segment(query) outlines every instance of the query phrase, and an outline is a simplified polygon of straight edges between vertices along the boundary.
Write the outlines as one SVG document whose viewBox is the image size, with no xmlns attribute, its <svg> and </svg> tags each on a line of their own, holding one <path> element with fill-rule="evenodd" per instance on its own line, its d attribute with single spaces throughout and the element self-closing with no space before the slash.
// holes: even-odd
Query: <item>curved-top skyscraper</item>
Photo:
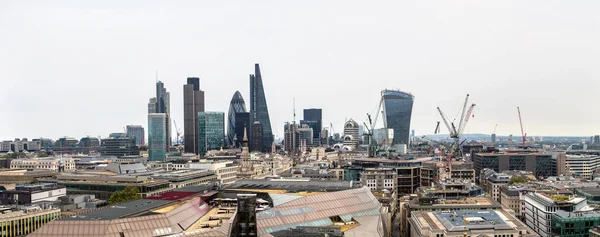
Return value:
<svg viewBox="0 0 600 237">
<path fill-rule="evenodd" d="M 254 122 L 259 121 L 262 126 L 262 137 L 263 141 L 262 150 L 266 150 L 270 148 L 272 144 L 274 139 L 271 126 L 267 104 L 265 96 L 260 68 L 258 62 L 255 65 L 255 73 L 250 75 L 250 124 L 254 124 Z M 252 139 L 252 131 L 251 130 L 250 136 Z"/>
<path fill-rule="evenodd" d="M 227 130 L 228 145 L 236 146 L 235 142 L 236 132 L 236 114 L 248 112 L 246 110 L 245 102 L 242 96 L 239 91 L 236 91 L 233 96 L 231 100 L 229 109 L 228 113 L 227 124 L 228 125 Z M 237 139 L 240 143 L 243 137 L 238 136 Z M 245 125 L 249 127 L 249 124 Z"/>
<path fill-rule="evenodd" d="M 393 129 L 394 136 L 393 140 L 393 144 L 404 144 L 409 145 L 410 124 L 414 97 L 412 94 L 396 90 L 383 90 L 381 94 L 383 102 L 384 120 L 384 127 L 387 128 Z"/>
</svg>

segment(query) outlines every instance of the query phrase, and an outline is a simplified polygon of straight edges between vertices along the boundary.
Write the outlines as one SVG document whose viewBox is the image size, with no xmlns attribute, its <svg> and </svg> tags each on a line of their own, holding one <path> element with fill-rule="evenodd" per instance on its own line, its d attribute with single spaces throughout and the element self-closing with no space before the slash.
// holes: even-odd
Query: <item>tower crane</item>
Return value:
<svg viewBox="0 0 600 237">
<path fill-rule="evenodd" d="M 180 143 L 181 132 L 179 128 L 178 128 L 174 119 L 173 118 L 173 122 L 176 129 L 176 135 L 177 133 L 176 141 L 176 145 L 179 145 Z"/>
<path fill-rule="evenodd" d="M 519 118 L 520 125 L 522 137 L 522 147 L 523 149 L 527 148 L 525 146 L 526 140 L 527 142 L 526 135 L 528 134 L 524 133 L 524 132 L 521 116 L 520 109 L 521 108 L 517 107 Z"/>
<path fill-rule="evenodd" d="M 463 105 L 460 119 L 458 123 L 458 128 L 453 122 L 449 123 L 448 119 L 439 107 L 436 107 L 440 115 L 450 134 L 450 137 L 454 139 L 454 142 L 450 149 L 452 152 L 452 156 L 457 157 L 461 157 L 462 153 L 460 147 L 460 142 L 462 135 L 471 116 L 474 108 L 476 104 L 471 104 L 471 106 L 467 108 L 469 96 L 469 94 L 467 94 Z"/>
<path fill-rule="evenodd" d="M 437 121 L 437 123 L 436 127 L 434 131 L 434 134 L 438 134 L 440 131 L 440 121 Z"/>
</svg>

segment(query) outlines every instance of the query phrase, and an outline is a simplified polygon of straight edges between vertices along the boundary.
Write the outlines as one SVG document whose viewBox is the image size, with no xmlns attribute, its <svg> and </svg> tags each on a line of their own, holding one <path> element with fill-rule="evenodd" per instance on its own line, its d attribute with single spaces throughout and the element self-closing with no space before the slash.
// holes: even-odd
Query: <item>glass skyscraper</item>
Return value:
<svg viewBox="0 0 600 237">
<path fill-rule="evenodd" d="M 244 98 L 243 100 L 242 96 L 239 91 L 236 91 L 231 100 L 228 115 L 227 133 L 228 145 L 237 146 L 234 141 L 237 133 L 236 132 L 238 123 L 236 122 L 236 118 L 237 118 L 236 114 L 241 113 L 247 113 Z M 237 139 L 240 143 L 243 138 L 238 133 Z M 244 121 L 247 123 L 247 119 Z M 245 125 L 249 127 L 249 124 Z"/>
<path fill-rule="evenodd" d="M 414 98 L 412 94 L 396 90 L 383 90 L 381 94 L 383 102 L 384 120 L 384 127 L 386 128 L 393 129 L 393 145 L 400 144 L 404 144 L 409 145 L 410 127 L 411 117 Z"/>
<path fill-rule="evenodd" d="M 308 125 L 313 131 L 313 138 L 314 142 L 313 145 L 320 145 L 317 143 L 319 143 L 321 136 L 320 134 L 322 130 L 322 109 L 310 108 L 312 109 L 304 109 L 303 114 L 303 123 Z"/>
<path fill-rule="evenodd" d="M 270 149 L 274 139 L 271 126 L 267 104 L 265 96 L 260 68 L 258 63 L 255 64 L 255 74 L 250 74 L 250 123 L 254 124 L 257 120 L 262 126 L 262 150 L 266 150 Z M 250 133 L 250 138 L 259 136 L 253 136 Z M 250 130 L 252 134 L 252 129 L 250 129 Z"/>
<path fill-rule="evenodd" d="M 166 129 L 167 125 L 167 115 L 164 113 L 152 113 L 148 115 L 148 161 L 166 161 L 167 145 L 167 133 Z"/>
<path fill-rule="evenodd" d="M 198 134 L 198 151 L 201 156 L 205 155 L 208 150 L 218 149 L 222 148 L 225 144 L 224 123 L 224 112 L 199 112 L 197 116 L 198 120 L 198 126 L 197 124 Z"/>
</svg>

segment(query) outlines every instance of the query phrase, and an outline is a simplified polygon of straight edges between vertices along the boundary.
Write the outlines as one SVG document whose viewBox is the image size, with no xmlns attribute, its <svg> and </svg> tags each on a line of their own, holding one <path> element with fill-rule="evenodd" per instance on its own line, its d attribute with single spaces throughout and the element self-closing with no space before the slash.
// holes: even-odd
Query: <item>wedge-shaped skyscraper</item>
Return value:
<svg viewBox="0 0 600 237">
<path fill-rule="evenodd" d="M 259 65 L 257 62 L 255 65 L 255 73 L 250 75 L 250 123 L 253 124 L 258 121 L 262 126 L 262 150 L 268 150 L 271 146 L 274 139 L 272 131 L 266 99 L 264 91 L 263 83 Z M 259 136 L 254 136 L 250 133 L 250 137 L 261 137 Z M 252 134 L 252 129 L 250 129 L 250 130 Z"/>
</svg>

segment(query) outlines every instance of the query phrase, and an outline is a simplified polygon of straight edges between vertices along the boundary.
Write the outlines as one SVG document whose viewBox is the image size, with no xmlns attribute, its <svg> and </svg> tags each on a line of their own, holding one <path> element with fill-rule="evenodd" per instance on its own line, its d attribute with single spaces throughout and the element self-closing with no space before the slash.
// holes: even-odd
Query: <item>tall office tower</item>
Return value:
<svg viewBox="0 0 600 237">
<path fill-rule="evenodd" d="M 298 143 L 298 131 L 299 127 L 298 124 L 292 123 L 293 124 L 287 123 L 285 123 L 284 128 L 284 150 L 288 152 L 294 152 L 298 150 L 296 149 L 299 149 L 297 145 Z"/>
<path fill-rule="evenodd" d="M 156 82 L 156 97 L 150 98 L 148 106 L 148 114 L 158 113 L 162 113 L 166 115 L 165 120 L 165 138 L 167 141 L 165 148 L 168 151 L 171 144 L 171 140 L 170 131 L 171 133 L 170 124 L 171 124 L 170 119 L 170 93 L 166 91 L 166 89 L 161 81 Z"/>
<path fill-rule="evenodd" d="M 197 145 L 198 138 L 197 129 L 197 120 L 198 112 L 204 112 L 205 106 L 204 91 L 200 90 L 200 85 L 199 78 L 195 77 L 190 77 L 186 79 L 188 83 L 183 86 L 184 102 L 184 151 L 187 153 L 193 153 L 197 154 L 199 153 Z"/>
<path fill-rule="evenodd" d="M 254 122 L 259 121 L 262 125 L 262 135 L 263 141 L 261 150 L 265 150 L 270 149 L 274 139 L 271 126 L 267 104 L 265 96 L 261 73 L 260 68 L 258 62 L 255 65 L 255 74 L 250 74 L 250 123 L 254 124 Z M 252 140 L 253 136 L 251 131 L 250 137 Z"/>
<path fill-rule="evenodd" d="M 198 152 L 201 156 L 205 155 L 207 151 L 212 150 L 218 149 L 222 148 L 225 144 L 224 137 L 224 112 L 199 112 L 197 116 L 198 120 L 197 128 L 198 130 Z"/>
<path fill-rule="evenodd" d="M 250 140 L 251 141 L 250 146 L 250 151 L 261 151 L 265 150 L 264 145 L 264 141 L 263 132 L 264 128 L 260 121 L 256 121 L 252 124 L 251 131 L 250 129 L 252 136 Z"/>
<path fill-rule="evenodd" d="M 409 147 L 409 137 L 411 116 L 414 98 L 412 94 L 396 90 L 383 90 L 381 94 L 383 102 L 384 120 L 384 127 L 394 129 L 394 134 L 393 145 L 400 144 L 405 144 Z"/>
<path fill-rule="evenodd" d="M 149 113 L 148 116 L 148 161 L 166 161 L 166 154 L 168 150 L 167 131 L 167 120 L 168 116 L 164 113 Z"/>
<path fill-rule="evenodd" d="M 231 100 L 229 109 L 228 114 L 228 124 L 227 133 L 228 145 L 235 147 L 240 146 L 237 144 L 236 137 L 241 141 L 241 134 L 237 133 L 237 127 L 238 123 L 236 119 L 240 113 L 248 114 L 246 110 L 245 102 L 241 95 L 239 91 L 236 91 L 233 96 Z M 248 123 L 248 119 L 244 119 L 244 122 Z M 241 126 L 245 126 L 242 123 Z M 243 131 L 242 128 L 239 130 Z"/>
<path fill-rule="evenodd" d="M 143 127 L 140 125 L 127 125 L 126 130 L 127 136 L 130 137 L 135 138 L 135 144 L 138 146 L 144 145 L 145 143 L 145 132 L 144 127 Z"/>
<path fill-rule="evenodd" d="M 308 144 L 311 145 L 318 146 L 321 140 L 322 122 L 322 109 L 310 108 L 312 109 L 304 109 L 303 114 L 304 123 L 308 125 L 309 127 L 313 129 L 313 144 Z"/>
<path fill-rule="evenodd" d="M 235 129 L 234 142 L 235 142 L 234 146 L 238 148 L 242 147 L 242 143 L 243 137 L 245 133 L 249 133 L 248 128 L 250 127 L 249 118 L 250 114 L 247 112 L 241 112 L 239 113 L 235 113 Z"/>
<path fill-rule="evenodd" d="M 298 140 L 300 143 L 300 144 L 304 143 L 307 146 L 311 146 L 309 145 L 314 144 L 313 137 L 314 132 L 312 128 L 306 124 L 302 124 L 300 128 L 298 128 Z M 307 150 L 301 150 L 301 152 L 305 152 Z"/>
</svg>

